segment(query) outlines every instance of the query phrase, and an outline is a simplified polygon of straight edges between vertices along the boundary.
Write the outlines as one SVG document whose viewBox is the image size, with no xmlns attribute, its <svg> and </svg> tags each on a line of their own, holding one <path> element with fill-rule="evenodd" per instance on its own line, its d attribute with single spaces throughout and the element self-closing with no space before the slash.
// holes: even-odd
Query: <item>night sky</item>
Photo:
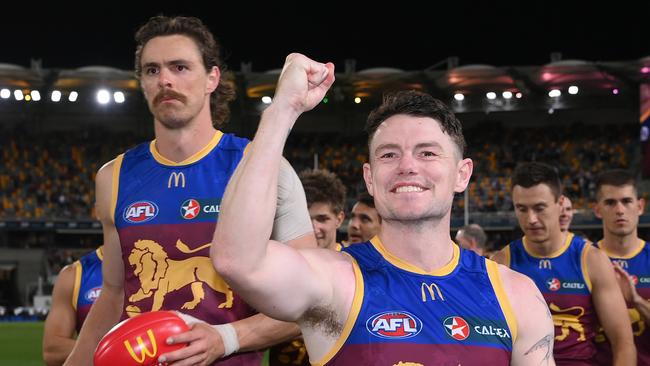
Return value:
<svg viewBox="0 0 650 366">
<path fill-rule="evenodd" d="M 74 68 L 92 65 L 105 65 L 129 70 L 133 68 L 133 32 L 151 16 L 158 14 L 199 16 L 222 41 L 226 61 L 231 69 L 240 70 L 240 62 L 252 62 L 253 71 L 264 71 L 281 67 L 284 57 L 292 51 L 302 52 L 320 61 L 333 61 L 342 70 L 345 59 L 356 59 L 356 70 L 383 66 L 414 70 L 427 68 L 450 56 L 459 56 L 460 65 L 474 64 L 509 65 L 542 65 L 549 62 L 551 52 L 561 52 L 564 59 L 581 59 L 593 61 L 635 60 L 650 55 L 650 33 L 647 19 L 650 9 L 649 0 L 626 4 L 619 0 L 607 6 L 594 6 L 595 1 L 542 2 L 525 4 L 509 4 L 493 1 L 476 4 L 454 0 L 453 5 L 438 1 L 421 2 L 395 1 L 396 6 L 379 8 L 371 3 L 361 6 L 350 1 L 341 3 L 306 1 L 271 6 L 239 1 L 240 5 L 220 6 L 227 2 L 214 0 L 201 2 L 184 1 L 180 6 L 157 1 L 147 6 L 133 2 L 114 5 L 69 5 L 25 6 L 11 13 L 4 11 L 0 29 L 1 35 L 0 62 L 29 66 L 31 59 L 41 59 L 45 68 Z"/>
</svg>

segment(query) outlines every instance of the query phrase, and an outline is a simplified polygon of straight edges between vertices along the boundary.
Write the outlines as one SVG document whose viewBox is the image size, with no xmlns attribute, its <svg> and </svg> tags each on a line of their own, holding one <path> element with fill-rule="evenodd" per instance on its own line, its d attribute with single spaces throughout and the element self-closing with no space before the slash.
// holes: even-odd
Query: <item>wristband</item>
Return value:
<svg viewBox="0 0 650 366">
<path fill-rule="evenodd" d="M 218 325 L 214 325 L 215 330 L 220 334 L 224 347 L 224 355 L 221 357 L 226 357 L 238 351 L 240 347 L 238 339 L 237 333 L 233 325 L 229 324 L 222 324 Z"/>
</svg>

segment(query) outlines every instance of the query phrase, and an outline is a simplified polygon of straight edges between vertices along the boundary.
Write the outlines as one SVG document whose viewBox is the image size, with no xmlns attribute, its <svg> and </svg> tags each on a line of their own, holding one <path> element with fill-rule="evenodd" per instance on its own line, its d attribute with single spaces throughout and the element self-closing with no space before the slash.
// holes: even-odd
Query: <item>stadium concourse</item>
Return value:
<svg viewBox="0 0 650 366">
<path fill-rule="evenodd" d="M 601 225 L 590 210 L 594 197 L 594 176 L 604 169 L 623 168 L 638 172 L 641 178 L 646 147 L 639 142 L 639 111 L 649 106 L 640 101 L 650 80 L 650 59 L 603 63 L 558 60 L 546 65 L 511 67 L 476 65 L 460 66 L 452 57 L 439 68 L 412 71 L 384 68 L 356 71 L 352 61 L 341 68 L 335 86 L 315 110 L 305 115 L 289 140 L 285 155 L 298 172 L 308 168 L 328 169 L 337 174 L 348 188 L 348 213 L 359 192 L 365 190 L 361 169 L 368 156 L 363 127 L 368 112 L 378 104 L 384 91 L 406 88 L 424 90 L 450 104 L 463 124 L 468 145 L 467 155 L 475 160 L 474 173 L 467 192 L 455 198 L 453 211 L 452 230 L 472 221 L 484 227 L 493 246 L 501 246 L 519 235 L 510 197 L 510 176 L 519 161 L 541 161 L 556 166 L 576 212 L 571 229 L 595 240 L 601 239 Z M 152 139 L 150 117 L 132 72 L 105 67 L 89 67 L 71 70 L 31 68 L 0 64 L 0 141 L 2 160 L 0 167 L 0 334 L 9 322 L 42 320 L 47 313 L 50 291 L 60 269 L 101 244 L 101 228 L 93 215 L 94 177 L 100 166 L 137 142 Z M 232 107 L 233 113 L 225 131 L 252 138 L 260 115 L 273 94 L 277 72 L 257 73 L 244 66 L 234 75 L 239 94 Z M 648 237 L 650 218 L 646 211 L 640 222 L 640 237 Z M 641 194 L 647 197 L 649 184 L 646 178 L 641 183 Z"/>
</svg>

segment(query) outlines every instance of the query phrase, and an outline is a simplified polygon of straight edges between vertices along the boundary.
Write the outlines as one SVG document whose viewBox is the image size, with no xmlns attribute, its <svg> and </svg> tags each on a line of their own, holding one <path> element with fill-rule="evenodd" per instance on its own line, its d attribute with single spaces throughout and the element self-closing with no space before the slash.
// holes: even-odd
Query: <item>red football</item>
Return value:
<svg viewBox="0 0 650 366">
<path fill-rule="evenodd" d="M 170 336 L 188 331 L 190 329 L 183 320 L 172 311 L 155 311 L 142 314 L 125 320 L 119 323 L 104 336 L 97 348 L 94 355 L 94 366 L 110 366 L 119 365 L 124 366 L 147 365 L 158 365 L 157 359 L 161 355 L 184 347 L 188 344 L 166 345 L 166 339 Z"/>
</svg>

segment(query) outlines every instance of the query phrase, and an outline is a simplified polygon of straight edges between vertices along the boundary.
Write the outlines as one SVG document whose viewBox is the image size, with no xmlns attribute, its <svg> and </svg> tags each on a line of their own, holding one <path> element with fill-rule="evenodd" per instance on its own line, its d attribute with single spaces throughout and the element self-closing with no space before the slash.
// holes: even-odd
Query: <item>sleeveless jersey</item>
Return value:
<svg viewBox="0 0 650 366">
<path fill-rule="evenodd" d="M 564 244 L 561 249 L 547 257 L 536 257 L 527 249 L 526 238 L 519 239 L 511 243 L 506 250 L 507 261 L 510 268 L 526 275 L 533 280 L 546 300 L 552 315 L 555 328 L 554 357 L 557 365 L 589 365 L 596 351 L 594 342 L 595 332 L 599 325 L 591 297 L 591 284 L 586 263 L 586 256 L 591 244 L 582 237 L 569 233 Z"/>
<path fill-rule="evenodd" d="M 603 249 L 601 242 L 596 245 L 607 254 L 611 261 L 616 263 L 628 272 L 635 280 L 635 286 L 638 293 L 646 300 L 650 300 L 650 246 L 648 246 L 646 241 L 641 241 L 637 250 L 625 257 L 619 257 L 612 254 Z M 640 366 L 650 366 L 650 330 L 646 328 L 650 325 L 643 318 L 638 311 L 634 307 L 628 309 L 637 351 L 637 364 Z M 606 365 L 611 364 L 612 356 L 610 344 L 601 330 L 596 337 L 596 343 L 598 352 L 596 359 L 601 365 Z"/>
<path fill-rule="evenodd" d="M 452 261 L 444 267 L 433 272 L 424 272 L 394 256 L 384 248 L 377 236 L 370 241 L 345 247 L 343 251 L 353 257 L 356 280 L 356 292 L 348 319 L 340 338 L 332 349 L 317 365 L 460 365 L 472 365 L 485 364 L 487 359 L 491 365 L 510 365 L 512 346 L 516 338 L 516 321 L 502 286 L 496 263 L 463 249 L 454 244 Z"/>
<path fill-rule="evenodd" d="M 91 307 L 99 296 L 101 291 L 102 281 L 102 265 L 103 255 L 102 257 L 101 247 L 87 254 L 74 263 L 75 269 L 75 277 L 72 302 L 76 313 L 76 328 L 78 334 L 89 312 Z"/>
<path fill-rule="evenodd" d="M 218 131 L 206 147 L 181 163 L 175 163 L 166 159 L 157 152 L 154 141 L 142 144 L 116 158 L 113 177 L 114 218 L 122 250 L 125 277 L 124 298 L 125 309 L 122 318 L 149 311 L 164 310 L 178 310 L 212 324 L 228 323 L 251 316 L 255 313 L 242 299 L 235 295 L 222 278 L 217 274 L 209 257 L 209 250 L 218 218 L 221 200 L 227 184 L 243 155 L 248 140 Z M 258 352 L 236 354 L 222 360 L 218 365 L 259 365 L 262 354 Z"/>
</svg>

